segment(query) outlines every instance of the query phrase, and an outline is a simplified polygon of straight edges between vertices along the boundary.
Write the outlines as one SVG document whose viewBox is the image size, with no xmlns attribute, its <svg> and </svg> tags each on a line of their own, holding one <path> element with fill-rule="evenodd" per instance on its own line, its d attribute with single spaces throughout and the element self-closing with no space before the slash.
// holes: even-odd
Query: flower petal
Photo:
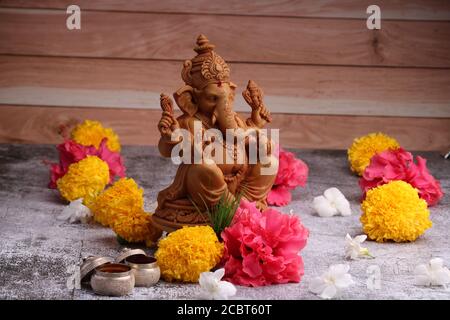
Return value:
<svg viewBox="0 0 450 320">
<path fill-rule="evenodd" d="M 199 285 L 204 288 L 206 288 L 211 280 L 212 276 L 213 278 L 213 273 L 211 272 L 203 272 L 200 274 L 199 281 Z"/>
<path fill-rule="evenodd" d="M 335 205 L 338 212 L 343 216 L 350 216 L 352 213 L 351 209 L 350 204 L 347 199 L 343 198 L 339 199 L 338 198 L 335 202 Z"/>
<path fill-rule="evenodd" d="M 354 239 L 354 241 L 361 244 L 362 243 L 367 239 L 367 235 L 358 235 L 360 236 L 356 236 Z"/>
<path fill-rule="evenodd" d="M 243 258 L 243 271 L 247 273 L 250 277 L 256 277 L 262 274 L 262 269 L 259 263 L 259 259 L 256 253 L 252 253 Z"/>
<path fill-rule="evenodd" d="M 324 217 L 329 217 L 333 216 L 338 213 L 336 208 L 332 207 L 329 201 L 323 196 L 319 196 L 314 198 L 313 203 L 313 207 L 319 216 Z"/>
<path fill-rule="evenodd" d="M 351 275 L 347 273 L 336 278 L 335 280 L 335 284 L 337 288 L 342 289 L 346 288 L 353 284 L 354 282 Z"/>
<path fill-rule="evenodd" d="M 442 268 L 444 264 L 442 259 L 440 258 L 432 258 L 429 263 L 431 271 L 432 270 L 438 270 Z"/>
<path fill-rule="evenodd" d="M 213 275 L 215 279 L 220 281 L 223 277 L 225 274 L 225 269 L 223 268 L 219 268 L 221 269 L 217 269 L 213 274 Z"/>
<path fill-rule="evenodd" d="M 329 201 L 334 202 L 338 200 L 343 198 L 345 199 L 344 195 L 342 194 L 340 190 L 334 187 L 330 188 L 328 188 L 324 193 L 325 199 L 326 197 Z"/>
<path fill-rule="evenodd" d="M 347 259 L 351 259 L 354 260 L 358 258 L 359 254 L 359 250 L 353 246 L 348 246 L 346 249 L 346 255 L 345 255 Z"/>
<path fill-rule="evenodd" d="M 312 279 L 309 284 L 309 291 L 310 291 L 318 295 L 322 293 L 325 289 L 327 285 L 321 277 L 316 277 Z"/>
<path fill-rule="evenodd" d="M 329 271 L 329 273 L 336 277 L 338 277 L 347 273 L 349 272 L 350 266 L 346 264 L 338 264 L 330 266 Z"/>
<path fill-rule="evenodd" d="M 331 299 L 337 295 L 338 291 L 336 287 L 337 286 L 331 285 L 327 285 L 323 291 L 320 295 L 321 298 L 326 299 Z"/>
<path fill-rule="evenodd" d="M 276 186 L 278 187 L 275 187 L 271 190 L 270 191 L 267 198 L 267 201 L 269 205 L 281 206 L 285 206 L 291 202 L 292 197 L 290 192 L 287 188 L 280 186 Z"/>
<path fill-rule="evenodd" d="M 431 285 L 431 280 L 428 275 L 416 275 L 414 279 L 415 279 L 414 282 L 416 285 L 423 286 L 427 286 Z"/>
<path fill-rule="evenodd" d="M 437 271 L 435 274 L 435 281 L 436 285 L 444 286 L 445 285 L 450 283 L 450 273 L 448 269 L 446 268 L 442 268 L 442 269 Z"/>
<path fill-rule="evenodd" d="M 236 291 L 236 287 L 231 283 L 226 281 L 220 281 L 219 284 L 219 291 L 218 289 L 219 294 L 219 298 L 224 300 L 229 298 L 230 297 L 235 295 L 237 290 Z"/>
<path fill-rule="evenodd" d="M 88 223 L 92 216 L 90 209 L 83 205 L 83 199 L 81 198 L 70 202 L 70 204 L 64 207 L 61 214 L 56 219 L 61 220 L 69 221 L 69 223 L 77 223 L 79 222 L 84 223 Z"/>
</svg>

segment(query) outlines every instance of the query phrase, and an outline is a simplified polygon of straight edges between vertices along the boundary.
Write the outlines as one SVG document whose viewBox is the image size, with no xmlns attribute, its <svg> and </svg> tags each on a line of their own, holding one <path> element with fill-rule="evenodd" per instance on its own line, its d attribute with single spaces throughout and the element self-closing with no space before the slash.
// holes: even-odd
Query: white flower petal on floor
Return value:
<svg viewBox="0 0 450 320">
<path fill-rule="evenodd" d="M 336 208 L 332 206 L 328 200 L 323 196 L 319 196 L 314 198 L 313 202 L 313 206 L 318 215 L 322 217 L 330 217 L 335 215 L 339 213 L 338 212 Z"/>
<path fill-rule="evenodd" d="M 340 264 L 335 265 L 331 265 L 327 271 L 319 277 L 315 277 L 309 284 L 309 289 L 310 291 L 324 299 L 331 299 L 339 295 L 342 291 L 350 286 L 354 283 L 352 277 L 348 272 L 350 268 L 350 265 Z"/>
<path fill-rule="evenodd" d="M 440 258 L 435 258 L 430 260 L 428 264 L 421 264 L 416 267 L 414 271 L 415 279 L 415 284 L 423 286 L 446 286 L 450 284 L 450 270 L 444 266 L 444 261 Z"/>
<path fill-rule="evenodd" d="M 314 198 L 313 203 L 313 207 L 319 216 L 324 217 L 330 217 L 339 214 L 343 216 L 347 216 L 351 215 L 351 209 L 349 201 L 345 197 L 339 189 L 333 187 L 326 190 L 323 195 Z"/>
<path fill-rule="evenodd" d="M 345 257 L 348 259 L 354 260 L 359 258 L 360 257 L 372 257 L 369 252 L 370 251 L 366 248 L 361 246 L 362 243 L 367 239 L 367 235 L 359 235 L 352 239 L 352 238 L 348 233 L 345 238 L 346 241 L 345 246 Z"/>
<path fill-rule="evenodd" d="M 87 223 L 91 220 L 92 216 L 91 210 L 82 204 L 83 199 L 77 199 L 77 200 L 70 202 L 70 204 L 64 207 L 61 213 L 57 218 L 59 220 L 66 220 L 72 223 L 76 223 L 80 222 L 83 223 Z"/>
<path fill-rule="evenodd" d="M 215 300 L 224 300 L 228 299 L 236 294 L 236 289 L 234 285 L 229 282 L 225 281 L 221 281 L 226 271 L 222 268 L 212 272 L 202 272 L 199 279 L 200 289 L 200 297 L 204 299 Z"/>
<path fill-rule="evenodd" d="M 319 295 L 322 299 L 331 299 L 337 295 L 338 294 L 337 287 L 329 284 L 330 285 L 326 285 L 324 289 Z"/>
</svg>

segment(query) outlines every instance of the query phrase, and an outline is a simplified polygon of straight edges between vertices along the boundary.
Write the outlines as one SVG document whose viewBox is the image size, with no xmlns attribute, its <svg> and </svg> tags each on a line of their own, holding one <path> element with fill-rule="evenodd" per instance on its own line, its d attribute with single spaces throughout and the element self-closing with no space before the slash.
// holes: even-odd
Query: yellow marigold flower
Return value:
<svg viewBox="0 0 450 320">
<path fill-rule="evenodd" d="M 196 226 L 194 227 L 185 227 L 171 233 L 159 242 L 159 247 L 155 254 L 163 278 L 167 281 L 197 282 L 201 273 L 209 271 L 219 263 L 223 253 L 223 244 L 220 243 L 213 229 L 209 226 Z"/>
<path fill-rule="evenodd" d="M 399 143 L 394 139 L 382 133 L 372 133 L 365 136 L 354 139 L 352 146 L 348 150 L 348 161 L 349 161 L 351 170 L 361 176 L 365 169 L 370 163 L 371 158 L 377 153 L 382 152 L 386 150 L 394 150 L 400 147 Z"/>
<path fill-rule="evenodd" d="M 101 123 L 97 121 L 85 120 L 83 123 L 79 124 L 72 130 L 71 135 L 72 139 L 78 143 L 85 146 L 89 146 L 93 145 L 98 149 L 101 142 L 104 138 L 108 138 L 106 146 L 111 150 L 109 151 L 120 152 L 121 146 L 117 135 L 111 128 L 107 128 L 103 127 Z"/>
<path fill-rule="evenodd" d="M 143 212 L 143 191 L 132 178 L 121 178 L 110 187 L 98 196 L 93 203 L 90 204 L 89 207 L 93 214 L 94 220 L 105 226 L 112 227 L 118 214 L 126 214 L 138 212 Z"/>
<path fill-rule="evenodd" d="M 433 225 L 430 220 L 426 201 L 420 198 L 417 190 L 407 183 L 403 181 L 392 181 L 384 185 L 372 189 L 367 192 L 366 198 L 361 205 L 363 213 L 360 219 L 363 225 L 363 229 L 369 238 L 378 242 L 383 242 L 387 240 L 392 240 L 396 242 L 414 241 L 428 229 Z"/>
<path fill-rule="evenodd" d="M 98 195 L 105 187 L 108 183 L 110 178 L 109 173 L 109 168 L 108 164 L 96 156 L 89 156 L 79 161 L 70 165 L 67 172 L 64 176 L 57 180 L 57 187 L 62 197 L 69 201 L 73 201 L 80 198 L 84 198 L 84 202 L 88 203 Z"/>
<path fill-rule="evenodd" d="M 147 245 L 151 246 L 153 243 L 152 239 L 154 230 L 151 225 L 151 216 L 149 213 L 142 211 L 131 211 L 127 213 L 121 212 L 117 214 L 112 228 L 115 233 L 128 242 L 135 243 L 146 242 Z"/>
</svg>

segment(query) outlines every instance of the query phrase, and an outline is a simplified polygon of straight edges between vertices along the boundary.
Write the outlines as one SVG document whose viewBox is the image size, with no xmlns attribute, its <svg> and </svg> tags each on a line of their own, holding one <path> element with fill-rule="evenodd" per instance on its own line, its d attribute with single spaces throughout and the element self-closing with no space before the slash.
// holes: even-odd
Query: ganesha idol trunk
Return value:
<svg viewBox="0 0 450 320">
<path fill-rule="evenodd" d="M 170 157 L 174 147 L 179 148 L 181 143 L 202 154 L 213 140 L 201 139 L 200 146 L 194 143 L 194 137 L 199 133 L 194 130 L 200 128 L 201 135 L 211 129 L 223 134 L 223 139 L 214 142 L 215 149 L 222 157 L 208 158 L 208 162 L 195 163 L 184 160 L 178 167 L 173 183 L 158 194 L 158 206 L 151 220 L 156 228 L 169 232 L 184 226 L 206 225 L 211 223 L 206 212 L 210 211 L 223 198 L 232 201 L 238 197 L 255 203 L 260 210 L 267 207 L 267 196 L 274 182 L 277 170 L 275 169 L 272 174 L 261 174 L 261 167 L 271 165 L 266 162 L 262 164 L 259 158 L 255 161 L 249 161 L 249 139 L 244 139 L 244 148 L 233 141 L 227 144 L 225 133 L 228 129 L 240 129 L 244 132 L 252 131 L 257 133 L 271 120 L 270 113 L 264 104 L 262 91 L 255 82 L 250 80 L 242 95 L 251 108 L 251 117 L 243 120 L 233 109 L 236 86 L 230 79 L 230 68 L 222 58 L 214 51 L 215 46 L 203 35 L 199 35 L 194 50 L 197 54 L 193 59 L 184 61 L 181 76 L 185 84 L 173 94 L 175 101 L 182 112 L 181 116 L 175 118 L 173 110 L 174 102 L 166 95 L 161 93 L 161 107 L 163 111 L 158 126 L 161 135 L 158 146 L 161 156 Z M 269 162 L 274 156 L 269 153 L 272 149 L 270 139 L 258 139 L 260 149 L 265 149 L 269 156 Z M 184 129 L 190 139 L 172 139 L 172 133 L 178 129 Z M 273 159 L 273 164 L 277 165 L 277 160 Z M 233 161 L 220 161 L 231 158 Z"/>
</svg>

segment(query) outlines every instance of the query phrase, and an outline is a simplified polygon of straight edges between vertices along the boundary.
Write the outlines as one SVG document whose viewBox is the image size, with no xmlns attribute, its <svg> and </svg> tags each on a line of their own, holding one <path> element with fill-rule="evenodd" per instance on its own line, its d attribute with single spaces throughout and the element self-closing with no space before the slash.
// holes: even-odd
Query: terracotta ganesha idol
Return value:
<svg viewBox="0 0 450 320">
<path fill-rule="evenodd" d="M 258 133 L 271 119 L 270 113 L 263 103 L 261 90 L 251 79 L 243 93 L 245 101 L 251 106 L 251 117 L 243 121 L 233 109 L 236 86 L 230 79 L 230 68 L 222 58 L 214 51 L 215 46 L 203 35 L 199 35 L 194 51 L 198 54 L 192 59 L 184 62 L 181 75 L 185 85 L 174 93 L 174 100 L 184 114 L 176 118 L 173 113 L 173 102 L 168 96 L 161 94 L 162 117 L 157 126 L 161 134 L 158 146 L 161 155 L 170 158 L 176 145 L 187 142 L 182 139 L 174 139 L 173 134 L 177 129 L 185 129 L 192 137 L 189 143 L 195 140 L 194 128 L 200 125 L 201 133 L 213 128 L 225 136 L 228 129 L 243 129 L 246 133 L 250 129 Z M 244 137 L 243 161 L 236 161 L 238 142 L 226 143 L 225 139 L 221 140 L 222 153 L 235 161 L 211 161 L 199 163 L 186 161 L 180 163 L 173 184 L 158 193 L 158 206 L 152 218 L 154 225 L 158 228 L 169 232 L 184 226 L 209 224 L 209 218 L 198 209 L 211 208 L 220 201 L 221 197 L 231 200 L 238 196 L 249 201 L 255 201 L 259 210 L 267 207 L 266 198 L 275 180 L 277 168 L 270 174 L 261 174 L 261 168 L 275 164 L 261 161 L 258 157 L 256 161 L 249 161 L 249 137 Z M 273 148 L 269 138 L 263 139 L 258 135 L 259 148 L 263 147 L 270 157 Z M 209 144 L 206 140 L 199 148 L 204 148 Z"/>
</svg>

